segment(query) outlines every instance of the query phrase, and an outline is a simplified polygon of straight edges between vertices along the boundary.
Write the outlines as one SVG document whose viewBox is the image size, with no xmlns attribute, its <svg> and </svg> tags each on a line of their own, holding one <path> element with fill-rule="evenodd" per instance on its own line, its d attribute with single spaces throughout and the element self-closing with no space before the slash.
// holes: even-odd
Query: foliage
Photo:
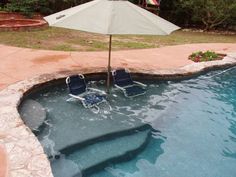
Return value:
<svg viewBox="0 0 236 177">
<path fill-rule="evenodd" d="M 176 9 L 175 9 L 174 5 L 176 0 L 163 0 L 161 1 L 160 2 L 160 11 L 159 15 L 164 18 L 170 21 L 174 21 L 176 24 L 176 22 L 178 19 L 179 18 L 174 18 L 174 14 Z"/>
<path fill-rule="evenodd" d="M 77 5 L 85 3 L 91 0 L 48 0 L 48 7 L 53 13 L 56 12 L 72 7 Z"/>
<path fill-rule="evenodd" d="M 160 0 L 160 16 L 180 26 L 187 26 L 185 27 L 194 26 L 200 26 L 204 25 L 204 28 L 207 30 L 213 29 L 220 26 L 224 28 L 232 26 L 233 28 L 236 24 L 236 0 Z M 90 1 L 91 0 L 0 0 L 0 9 L 4 7 L 7 11 L 15 12 L 19 12 L 23 14 L 28 16 L 32 16 L 34 12 L 38 12 L 46 15 L 53 13 Z M 140 2 L 139 0 L 129 0 L 134 3 Z"/>
<path fill-rule="evenodd" d="M 205 52 L 200 51 L 192 53 L 189 57 L 189 59 L 195 62 L 211 61 L 216 60 L 222 59 L 225 55 L 221 54 L 218 54 L 212 51 L 207 51 Z"/>
<path fill-rule="evenodd" d="M 12 12 L 19 12 L 23 14 L 24 15 L 28 16 L 32 16 L 35 12 L 48 11 L 49 11 L 48 5 L 49 5 L 47 0 L 12 0 L 5 5 L 5 10 Z"/>
<path fill-rule="evenodd" d="M 1 0 L 0 3 L 0 11 L 8 1 L 9 0 Z"/>
<path fill-rule="evenodd" d="M 214 29 L 216 27 L 225 23 L 227 20 L 236 18 L 235 14 L 236 6 L 236 0 L 178 0 L 177 3 L 177 9 L 181 9 L 182 10 L 187 14 L 191 15 L 191 19 L 195 22 L 201 21 L 204 25 L 206 30 Z"/>
</svg>

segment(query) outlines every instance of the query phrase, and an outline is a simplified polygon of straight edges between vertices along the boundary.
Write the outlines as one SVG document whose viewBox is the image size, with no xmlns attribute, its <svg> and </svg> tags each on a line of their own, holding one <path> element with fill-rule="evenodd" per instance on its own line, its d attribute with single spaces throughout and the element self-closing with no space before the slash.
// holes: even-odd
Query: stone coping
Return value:
<svg viewBox="0 0 236 177">
<path fill-rule="evenodd" d="M 0 20 L 0 31 L 18 31 L 38 29 L 41 29 L 48 26 L 47 22 L 41 19 L 2 19 L 4 20 Z"/>
<path fill-rule="evenodd" d="M 15 177 L 53 177 L 49 161 L 46 156 L 40 143 L 35 136 L 22 120 L 18 112 L 18 107 L 24 96 L 37 88 L 49 85 L 58 81 L 62 81 L 66 76 L 77 73 L 84 73 L 91 77 L 96 76 L 91 73 L 101 73 L 104 79 L 106 68 L 87 68 L 86 70 L 76 71 L 68 71 L 42 75 L 26 80 L 21 81 L 9 86 L 0 92 L 0 143 L 4 146 L 7 153 L 8 165 L 8 176 Z M 132 67 L 130 72 L 137 73 L 133 76 L 138 77 L 145 75 L 145 79 L 166 79 L 164 80 L 185 78 L 197 75 L 208 70 L 236 66 L 236 53 L 229 54 L 222 60 L 208 62 L 194 63 L 177 69 L 165 70 L 138 70 Z"/>
<path fill-rule="evenodd" d="M 44 20 L 42 16 L 38 14 L 33 15 L 32 18 L 30 18 L 19 13 L 9 12 L 0 11 L 0 31 L 23 31 L 40 29 L 48 27 L 48 23 Z"/>
<path fill-rule="evenodd" d="M 3 177 L 8 176 L 8 161 L 6 153 L 6 150 L 3 145 L 0 144 L 0 176 Z"/>
</svg>

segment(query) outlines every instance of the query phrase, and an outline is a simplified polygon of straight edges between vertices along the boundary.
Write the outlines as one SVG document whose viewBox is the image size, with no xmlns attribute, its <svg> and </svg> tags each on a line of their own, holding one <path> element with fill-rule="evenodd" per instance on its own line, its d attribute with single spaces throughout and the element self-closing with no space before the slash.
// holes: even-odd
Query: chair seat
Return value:
<svg viewBox="0 0 236 177">
<path fill-rule="evenodd" d="M 125 90 L 126 96 L 131 97 L 133 97 L 144 94 L 146 93 L 146 89 L 145 89 L 142 87 L 138 85 L 133 85 L 129 87 L 126 87 Z"/>
<path fill-rule="evenodd" d="M 103 101 L 104 101 L 105 97 L 101 95 L 99 95 L 95 93 L 89 93 L 83 96 L 84 100 L 85 98 L 84 103 L 87 105 L 94 105 L 99 103 Z"/>
</svg>

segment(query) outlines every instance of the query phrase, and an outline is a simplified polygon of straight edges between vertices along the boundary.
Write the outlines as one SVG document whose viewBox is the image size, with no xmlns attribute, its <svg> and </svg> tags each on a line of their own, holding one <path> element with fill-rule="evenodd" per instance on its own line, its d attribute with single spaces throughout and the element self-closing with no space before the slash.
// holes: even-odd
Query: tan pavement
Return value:
<svg viewBox="0 0 236 177">
<path fill-rule="evenodd" d="M 3 146 L 3 145 L 0 144 L 0 177 L 7 177 L 7 170 L 8 166 L 7 162 L 8 164 L 7 159 L 5 149 Z"/>
<path fill-rule="evenodd" d="M 77 70 L 81 72 L 87 71 L 92 72 L 94 68 L 106 68 L 107 65 L 108 51 L 96 52 L 66 52 L 56 51 L 38 50 L 6 46 L 4 45 L 0 45 L 0 90 L 15 82 L 41 74 L 56 72 L 60 71 Z M 222 44 L 190 44 L 173 46 L 151 49 L 116 51 L 112 52 L 112 67 L 125 67 L 134 70 L 149 70 L 153 71 L 171 69 L 177 69 L 192 63 L 192 61 L 188 60 L 188 56 L 193 52 L 201 50 L 205 51 L 210 50 L 226 53 L 231 52 L 236 52 L 236 43 L 232 44 Z"/>
</svg>

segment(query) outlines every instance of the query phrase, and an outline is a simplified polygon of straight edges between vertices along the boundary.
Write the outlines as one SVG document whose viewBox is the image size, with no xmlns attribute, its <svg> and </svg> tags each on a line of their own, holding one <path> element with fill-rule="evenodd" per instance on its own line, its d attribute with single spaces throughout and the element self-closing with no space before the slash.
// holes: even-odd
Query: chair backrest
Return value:
<svg viewBox="0 0 236 177">
<path fill-rule="evenodd" d="M 71 94 L 76 95 L 78 95 L 85 92 L 87 88 L 84 76 L 82 75 L 72 75 L 74 76 L 69 76 L 66 80 L 67 85 Z"/>
<path fill-rule="evenodd" d="M 124 69 L 118 69 L 120 70 L 116 70 L 112 72 L 114 83 L 115 84 L 121 87 L 126 87 L 124 86 L 132 85 L 133 83 L 133 81 L 131 77 L 130 73 L 129 73 Z"/>
</svg>

